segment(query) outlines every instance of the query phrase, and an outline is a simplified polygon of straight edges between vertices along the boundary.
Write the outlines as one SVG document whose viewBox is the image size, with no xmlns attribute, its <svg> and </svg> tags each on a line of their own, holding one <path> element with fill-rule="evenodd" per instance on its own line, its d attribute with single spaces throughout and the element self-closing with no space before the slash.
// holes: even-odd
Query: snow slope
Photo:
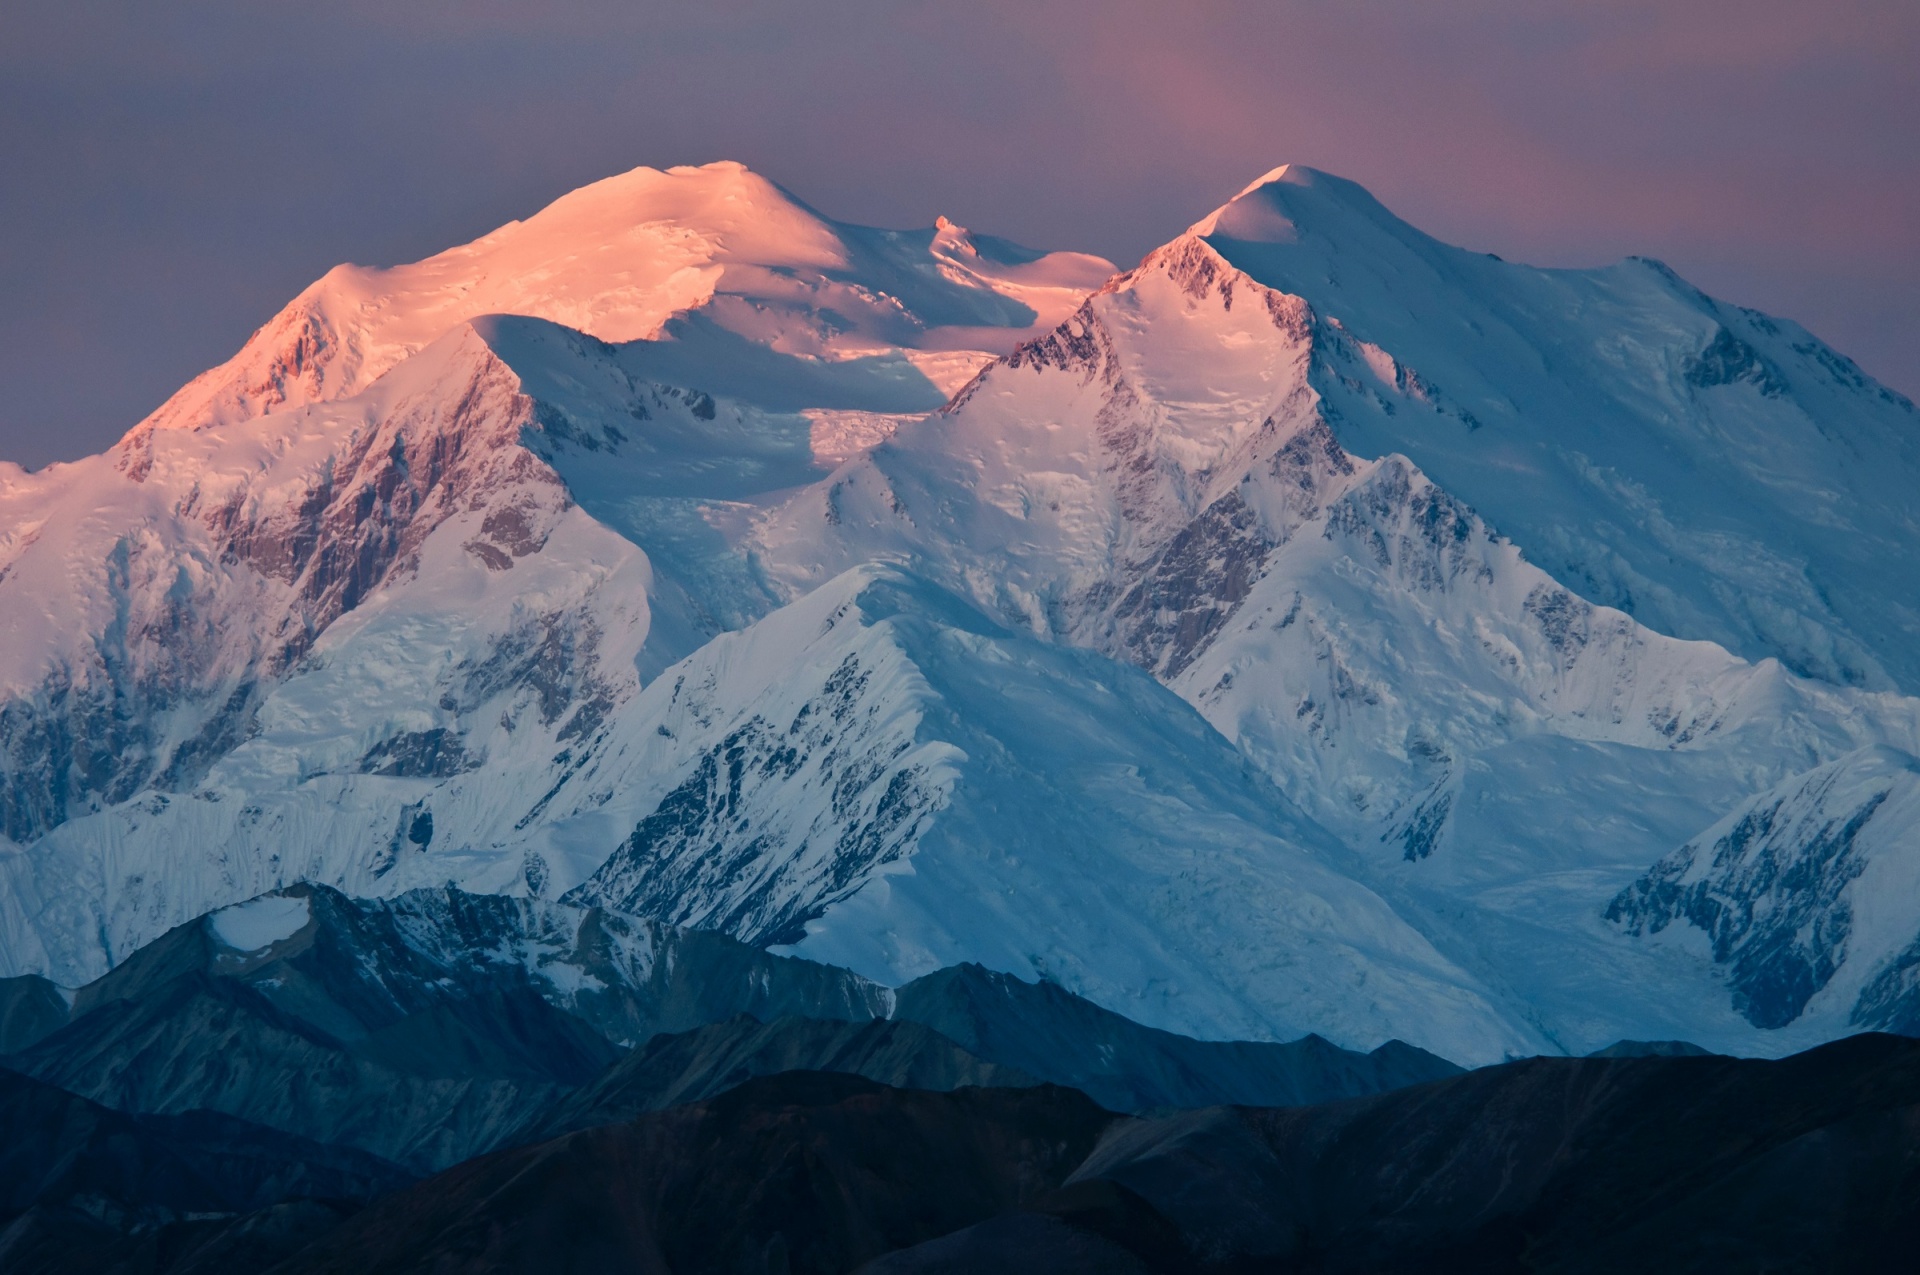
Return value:
<svg viewBox="0 0 1920 1275">
<path fill-rule="evenodd" d="M 1634 1033 L 1704 1039 L 1728 1049 L 1786 1048 L 1734 1012 L 1713 963 L 1652 952 L 1625 940 L 1600 915 L 1616 890 L 1755 792 L 1866 745 L 1915 746 L 1920 702 L 1889 692 L 1866 692 L 1794 675 L 1775 658 L 1749 664 L 1715 643 L 1679 640 L 1575 594 L 1403 454 L 1364 459 L 1341 440 L 1351 417 L 1321 373 L 1358 347 L 1306 300 L 1239 272 L 1203 236 L 1181 237 L 1105 288 L 1057 330 L 989 367 L 939 415 L 911 425 L 760 523 L 753 545 L 776 579 L 798 595 L 827 573 L 874 556 L 905 558 L 1009 623 L 1146 667 L 1195 705 L 1309 813 L 1362 853 L 1365 877 L 1462 966 L 1531 1008 L 1538 1029 L 1576 1053 Z"/>
<path fill-rule="evenodd" d="M 912 349 L 924 410 L 937 406 L 949 386 L 1035 325 L 1049 326 L 1114 271 L 1110 263 L 1080 253 L 1041 254 L 941 221 L 926 231 L 890 231 L 833 223 L 739 163 L 659 170 L 641 167 L 573 191 L 533 216 L 415 264 L 382 270 L 342 264 L 314 283 L 250 338 L 233 358 L 192 381 L 140 425 L 139 431 L 236 423 L 276 410 L 349 397 L 462 322 L 495 312 L 544 318 L 611 343 L 658 338 L 692 313 L 753 343 L 786 353 L 831 358 Z"/>
<path fill-rule="evenodd" d="M 1458 1059 L 1676 1037 L 1735 1052 L 1782 1053 L 1864 1022 L 1902 1023 L 1920 896 L 1858 891 L 1904 861 L 1911 824 L 1891 797 L 1856 840 L 1860 872 L 1807 890 L 1820 917 L 1798 967 L 1826 971 L 1804 999 L 1752 992 L 1748 954 L 1779 942 L 1725 930 L 1700 893 L 1769 916 L 1824 870 L 1701 869 L 1706 850 L 1766 803 L 1823 805 L 1820 768 L 1916 754 L 1913 412 L 1792 326 L 1716 303 L 1646 262 L 1581 273 L 1520 267 L 1435 244 L 1338 178 L 1282 169 L 1085 299 L 1105 263 L 1031 253 L 945 225 L 911 235 L 831 224 L 736 165 L 615 177 L 465 248 L 389 272 L 336 271 L 102 458 L 0 478 L 0 816 L 0 958 L 77 983 L 188 917 L 302 879 L 375 896 L 441 885 L 602 903 L 835 961 L 887 982 L 965 959 L 1061 984 L 1142 1021 L 1206 1037 L 1321 1034 L 1350 1047 L 1399 1036 Z M 1838 809 L 1778 825 L 1766 862 L 1819 864 Z"/>
<path fill-rule="evenodd" d="M 1774 655 L 1797 672 L 1848 684 L 1920 692 L 1920 562 L 1910 549 L 1920 532 L 1920 412 L 1796 324 L 1708 298 L 1658 262 L 1637 258 L 1597 270 L 1542 270 L 1443 245 L 1397 219 L 1355 183 L 1292 165 L 1269 174 L 1188 232 L 1233 269 L 1309 304 L 1319 337 L 1315 380 L 1344 444 L 1362 456 L 1400 452 L 1512 539 L 1557 580 L 1591 601 L 1625 610 L 1658 632 L 1714 641 L 1751 660 Z"/>
<path fill-rule="evenodd" d="M 712 529 L 741 499 L 817 479 L 832 461 L 943 400 L 935 382 L 959 377 L 1111 272 L 1098 258 L 1037 254 L 945 224 L 921 233 L 830 224 L 737 164 L 662 173 L 641 169 L 575 193 L 533 218 L 417 265 L 379 273 L 343 266 L 309 289 L 230 361 L 195 381 L 106 455 L 32 474 L 0 472 L 0 835 L 30 851 L 5 863 L 17 887 L 0 912 L 63 917 L 51 950 L 23 935 L 8 960 L 81 972 L 217 902 L 370 859 L 384 888 L 386 870 L 439 835 L 498 851 L 607 713 L 648 674 L 777 603 Z M 190 794 L 200 808 L 186 844 L 208 848 L 204 871 L 179 864 L 150 821 Z M 525 314 L 558 316 L 613 337 L 653 336 L 618 360 L 599 338 Z M 52 899 L 64 895 L 89 916 L 139 916 L 132 929 L 69 917 Z M 46 837 L 102 811 L 102 822 Z"/>
<path fill-rule="evenodd" d="M 741 633 L 723 636 L 655 682 L 636 701 L 603 754 L 557 800 L 590 808 L 630 803 L 638 785 L 661 794 L 625 841 L 567 900 L 713 927 L 895 985 L 964 960 L 1049 980 L 1147 1024 L 1190 1034 L 1280 1040 L 1312 1033 L 1376 1046 L 1395 1034 L 1444 1056 L 1486 1061 L 1541 1042 L 1347 872 L 1350 854 L 1260 777 L 1181 700 L 1125 665 L 1006 631 L 961 601 L 888 566 L 857 568 Z"/>
</svg>

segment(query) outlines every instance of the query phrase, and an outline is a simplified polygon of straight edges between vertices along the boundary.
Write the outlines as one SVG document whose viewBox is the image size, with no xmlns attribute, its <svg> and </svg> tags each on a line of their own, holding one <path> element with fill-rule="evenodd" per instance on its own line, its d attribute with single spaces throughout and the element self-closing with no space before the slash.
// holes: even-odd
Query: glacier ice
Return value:
<svg viewBox="0 0 1920 1275">
<path fill-rule="evenodd" d="M 1920 455 L 1913 409 L 1792 324 L 1708 299 L 1654 263 L 1548 272 L 1461 252 L 1408 228 L 1351 183 L 1302 168 L 1278 170 L 1122 275 L 1075 254 L 1036 255 L 950 225 L 899 233 L 834 224 L 739 166 L 623 174 L 467 246 L 394 271 L 336 270 L 102 457 L 0 478 L 0 967 L 85 982 L 174 923 L 300 880 L 379 897 L 439 886 L 610 904 L 844 964 L 886 983 L 959 961 L 1050 979 L 1143 1021 L 1208 1037 L 1319 1034 L 1353 1047 L 1399 1036 L 1461 1060 L 1673 1036 L 1731 1052 L 1780 1053 L 1859 1026 L 1909 1023 L 1920 894 L 1897 887 L 1914 823 L 1891 795 L 1822 870 L 1825 818 L 1770 824 L 1765 871 L 1717 847 L 1758 810 L 1820 806 L 1823 776 L 1879 774 L 1920 750 L 1914 561 Z M 1812 909 L 1819 953 L 1760 920 L 1734 934 L 1723 918 Z M 1819 985 L 1782 999 L 1742 971 L 1793 967 Z"/>
</svg>

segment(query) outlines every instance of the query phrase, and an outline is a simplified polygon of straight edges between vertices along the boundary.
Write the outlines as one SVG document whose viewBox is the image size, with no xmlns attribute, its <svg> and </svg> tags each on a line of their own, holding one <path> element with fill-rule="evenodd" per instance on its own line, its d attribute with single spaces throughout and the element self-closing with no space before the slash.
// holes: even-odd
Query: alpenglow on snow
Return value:
<svg viewBox="0 0 1920 1275">
<path fill-rule="evenodd" d="M 1919 1014 L 1920 839 L 1910 794 L 1920 739 L 1920 413 L 1793 323 L 1715 301 L 1646 259 L 1588 271 L 1534 269 L 1438 244 L 1349 182 L 1297 166 L 1278 169 L 1125 272 L 1086 254 L 1036 252 L 951 224 L 900 232 L 837 224 L 738 164 L 614 176 L 465 246 L 392 270 L 338 267 L 102 455 L 32 473 L 0 468 L 0 970 L 80 985 L 186 919 L 305 880 L 369 898 L 440 886 L 594 906 L 834 963 L 890 986 L 963 962 L 1058 985 L 1145 1023 L 1205 1038 L 1291 1039 L 1310 1031 L 1357 1050 L 1397 1037 L 1463 1063 L 1655 1038 L 1768 1055 Z"/>
</svg>

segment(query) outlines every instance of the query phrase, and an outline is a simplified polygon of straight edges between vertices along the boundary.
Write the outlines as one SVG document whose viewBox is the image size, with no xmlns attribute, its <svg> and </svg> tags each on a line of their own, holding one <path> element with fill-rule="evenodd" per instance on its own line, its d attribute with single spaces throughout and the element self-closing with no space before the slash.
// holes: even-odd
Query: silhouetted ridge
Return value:
<svg viewBox="0 0 1920 1275">
<path fill-rule="evenodd" d="M 1368 1054 L 1342 1049 L 1315 1035 L 1287 1043 L 1202 1041 L 1143 1026 L 1047 982 L 1032 983 L 970 963 L 932 973 L 897 990 L 893 1016 L 926 1024 L 976 1054 L 1052 1082 L 1081 1089 L 1112 1110 L 1133 1111 L 1227 1103 L 1261 1106 L 1295 1106 L 1378 1092 L 1461 1073 L 1457 1065 L 1399 1041 L 1391 1041 Z"/>
</svg>

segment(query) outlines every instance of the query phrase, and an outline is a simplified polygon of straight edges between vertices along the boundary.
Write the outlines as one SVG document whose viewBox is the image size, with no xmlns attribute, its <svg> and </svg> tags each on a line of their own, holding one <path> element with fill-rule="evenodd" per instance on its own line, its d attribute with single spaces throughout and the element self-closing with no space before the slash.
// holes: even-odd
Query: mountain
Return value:
<svg viewBox="0 0 1920 1275">
<path fill-rule="evenodd" d="M 1371 1099 L 1294 1110 L 1217 1109 L 1114 1125 L 1055 1195 L 865 1266 L 872 1275 L 1017 1269 L 1032 1271 L 1533 1271 L 1900 1270 L 1919 1228 L 1915 1106 L 1920 1044 L 1884 1036 L 1860 1036 L 1779 1062 L 1711 1058 L 1531 1059 Z"/>
<path fill-rule="evenodd" d="M 0 1056 L 26 1048 L 65 1023 L 70 1013 L 70 1003 L 57 986 L 48 980 L 33 974 L 0 980 Z"/>
<path fill-rule="evenodd" d="M 1271 172 L 1175 242 L 1201 260 L 1306 302 L 1312 311 L 1313 380 L 1345 444 L 1361 455 L 1404 454 L 1573 592 L 1674 637 L 1710 640 L 1751 661 L 1775 656 L 1797 673 L 1843 684 L 1920 692 L 1920 577 L 1907 549 L 1920 525 L 1920 412 L 1796 324 L 1709 298 L 1657 262 L 1638 257 L 1600 270 L 1541 270 L 1446 246 L 1404 224 L 1356 184 L 1297 165 Z"/>
<path fill-rule="evenodd" d="M 189 385 L 107 454 L 33 474 L 0 472 L 0 835 L 38 851 L 13 864 L 0 913 L 9 967 L 83 982 L 163 929 L 222 903 L 305 878 L 385 893 L 449 879 L 412 876 L 406 859 L 438 838 L 481 853 L 460 879 L 501 890 L 538 866 L 505 848 L 538 819 L 539 798 L 639 679 L 776 604 L 769 592 L 712 552 L 709 522 L 746 497 L 818 478 L 844 450 L 942 402 L 946 386 L 1071 305 L 1111 270 L 1095 257 L 1038 254 L 946 223 L 919 233 L 832 224 L 737 164 L 611 178 L 464 248 L 385 273 L 342 267 L 312 286 L 229 362 Z M 599 338 L 644 341 L 648 356 L 581 387 L 611 394 L 617 432 L 576 433 L 563 404 L 542 405 L 491 345 L 609 350 Z M 188 861 L 146 847 L 177 832 L 209 852 Z M 627 442 L 604 493 L 590 487 L 615 440 Z M 578 496 L 542 456 L 573 456 Z M 97 916 L 106 893 L 122 897 L 124 915 Z M 263 835 L 283 843 L 279 861 L 258 853 Z M 495 308 L 530 317 L 488 322 Z"/>
<path fill-rule="evenodd" d="M 1316 1035 L 1285 1043 L 1199 1040 L 1143 1026 L 1046 982 L 1034 984 L 975 965 L 959 965 L 929 974 L 897 990 L 892 1017 L 926 1025 L 975 1054 L 1017 1067 L 1047 1082 L 1082 1090 L 1111 1111 L 1127 1112 L 1220 1105 L 1302 1106 L 1396 1089 L 1460 1073 L 1459 1067 L 1395 1039 L 1366 1054 L 1339 1048 Z"/>
<path fill-rule="evenodd" d="M 847 1271 L 873 1256 L 944 1233 L 1042 1194 L 1085 1158 L 1112 1117 L 1077 1092 L 1048 1086 L 931 1093 L 889 1089 L 856 1076 L 793 1073 L 755 1080 L 721 1097 L 480 1159 L 386 1199 L 282 1265 L 279 1272 L 400 1272 L 445 1267 L 464 1270 Z"/>
<path fill-rule="evenodd" d="M 565 899 L 723 931 L 894 985 L 963 961 L 1041 978 L 1148 1025 L 1199 1037 L 1288 1040 L 1312 1033 L 1373 1046 L 1395 1036 L 1445 1057 L 1478 1062 L 1542 1047 L 1518 1010 L 1499 1001 L 1350 874 L 1349 853 L 1253 769 L 1190 707 L 1139 670 L 1007 629 L 955 596 L 891 566 L 857 567 L 739 633 L 723 635 L 646 688 L 612 728 L 601 754 L 554 798 L 550 811 L 636 812 L 632 834 Z"/>
<path fill-rule="evenodd" d="M 410 1175 L 375 1156 L 290 1136 L 233 1118 L 200 1112 L 177 1116 L 127 1116 L 10 1071 L 0 1070 L 0 1262 L 8 1271 L 202 1271 L 258 1269 L 304 1245 L 372 1197 L 406 1185 Z"/>
<path fill-rule="evenodd" d="M 1022 1088 L 1041 1083 L 1020 1071 L 981 1060 L 929 1028 L 912 1021 L 875 1019 L 861 1024 L 785 1016 L 763 1024 L 749 1015 L 687 1032 L 659 1035 L 617 1062 L 591 1083 L 566 1097 L 516 1135 L 516 1140 L 541 1141 L 581 1129 L 625 1123 L 646 1113 L 710 1100 L 755 1078 L 793 1072 L 823 1072 L 858 1076 L 895 1088 L 945 1092 L 967 1087 Z"/>
<path fill-rule="evenodd" d="M 443 889 L 414 891 L 390 900 L 354 900 L 321 886 L 300 885 L 219 910 L 166 934 L 70 996 L 4 1059 L 7 1065 L 75 1096 L 156 1121 L 238 1119 L 301 1138 L 353 1147 L 422 1174 L 531 1137 L 629 1119 L 638 1113 L 713 1097 L 755 1076 L 798 1070 L 842 1072 L 915 1089 L 1070 1083 L 1120 1111 L 1230 1101 L 1304 1102 L 1372 1093 L 1459 1071 L 1451 1064 L 1396 1040 L 1369 1057 L 1313 1038 L 1287 1045 L 1202 1041 L 1151 1030 L 1050 985 L 1033 985 L 973 967 L 938 972 L 894 991 L 839 968 L 773 954 L 710 931 L 676 929 L 607 910 Z"/>
<path fill-rule="evenodd" d="M 387 1197 L 327 1234 L 276 1271 L 577 1270 L 965 1272 L 1474 1271 L 1905 1269 L 1920 1222 L 1919 1042 L 1868 1034 L 1777 1062 L 1694 1056 L 1524 1060 L 1370 1098 L 1296 1109 L 1218 1107 L 1146 1120 L 1112 1116 L 1073 1091 L 1046 1086 L 930 1093 L 887 1088 L 856 1076 L 792 1073 L 750 1081 L 718 1098 L 484 1157 Z"/>
<path fill-rule="evenodd" d="M 1856 1028 L 1914 1033 L 1920 1026 L 1920 951 L 1905 904 L 1920 882 L 1920 761 L 1890 749 L 1869 747 L 1760 793 L 1656 865 L 1611 901 L 1606 916 L 1633 934 L 1657 935 L 1682 922 L 1710 938 L 1714 963 L 1725 970 L 1735 1009 L 1760 1028 L 1781 1027 L 1804 1017 L 1839 1019 Z"/>
<path fill-rule="evenodd" d="M 1707 299 L 1652 263 L 1548 272 L 1438 245 L 1339 178 L 1279 169 L 1120 276 L 1092 258 L 1037 254 L 955 228 L 884 232 L 831 223 L 748 171 L 725 165 L 611 178 L 469 246 L 394 271 L 337 270 L 103 457 L 0 478 L 0 969 L 78 987 L 199 914 L 304 880 L 380 898 L 445 887 L 602 908 L 827 961 L 891 987 L 963 962 L 1056 985 L 1149 1027 L 1201 1038 L 1278 1042 L 1315 1034 L 1349 1051 L 1400 1039 L 1466 1063 L 1654 1038 L 1773 1056 L 1900 1016 L 1920 895 L 1861 892 L 1903 860 L 1896 802 L 1833 871 L 1728 876 L 1753 924 L 1663 895 L 1740 816 L 1848 758 L 1920 754 L 1911 555 L 1920 480 L 1914 409 L 1793 325 Z M 1824 821 L 1783 823 L 1764 861 L 1825 863 Z M 1819 925 L 1789 940 L 1760 914 L 1787 895 Z"/>
<path fill-rule="evenodd" d="M 1707 635 L 1766 654 L 1753 636 L 1631 603 L 1670 631 L 1583 597 L 1534 558 L 1552 542 L 1480 486 L 1471 505 L 1419 466 L 1422 447 L 1368 457 L 1352 386 L 1358 310 L 1446 286 L 1441 312 L 1478 315 L 1508 305 L 1502 341 L 1518 387 L 1545 355 L 1515 353 L 1516 333 L 1604 372 L 1609 345 L 1666 341 L 1662 357 L 1681 367 L 1694 353 L 1674 307 L 1721 312 L 1656 271 L 1546 272 L 1500 263 L 1420 273 L 1375 240 L 1387 230 L 1444 263 L 1467 259 L 1396 222 L 1349 184 L 1288 169 L 1107 284 L 1061 327 L 988 367 L 940 413 L 905 427 L 758 525 L 753 551 L 798 595 L 861 560 L 901 559 L 1010 626 L 1143 667 L 1186 700 L 1356 856 L 1347 869 L 1562 1050 L 1582 1053 L 1624 1036 L 1689 1037 L 1719 1048 L 1779 1052 L 1849 1030 L 1844 1015 L 1768 1024 L 1791 1032 L 1761 1037 L 1733 1007 L 1712 963 L 1622 937 L 1603 917 L 1613 894 L 1757 792 L 1862 748 L 1914 749 L 1920 702 L 1887 689 L 1893 676 L 1810 666 L 1781 645 L 1778 654 L 1833 680 L 1798 675 L 1772 654 L 1752 664 Z M 1866 562 L 1891 561 L 1910 530 L 1915 417 L 1869 385 L 1839 404 L 1827 388 L 1791 399 L 1782 447 L 1828 445 L 1873 457 L 1853 473 Z M 1753 406 L 1730 389 L 1610 370 L 1635 385 L 1638 464 L 1672 464 L 1677 447 L 1643 435 L 1682 423 L 1696 452 L 1715 421 Z M 1646 528 L 1633 554 L 1668 561 L 1660 539 L 1682 515 L 1592 499 L 1569 521 Z M 1737 591 L 1786 625 L 1785 604 L 1694 562 L 1689 597 Z M 1457 342 L 1456 360 L 1487 362 L 1492 317 L 1421 328 Z M 1904 650 L 1901 589 L 1852 595 L 1880 599 L 1885 661 Z M 1543 400 L 1504 429 L 1575 444 Z M 1356 282 L 1312 275 L 1330 243 L 1351 245 Z M 1422 411 L 1418 375 L 1394 399 L 1379 385 L 1375 416 Z M 1254 253 L 1244 222 L 1264 206 L 1271 235 Z M 1366 283 L 1380 258 L 1406 266 L 1394 287 Z M 1744 536 L 1791 521 L 1766 503 Z M 1762 395 L 1742 428 L 1760 430 L 1778 404 Z M 1807 611 L 1791 624 L 1842 634 L 1830 615 Z M 1720 480 L 1765 497 L 1751 474 L 1729 465 Z M 1661 285 L 1592 305 L 1644 274 Z M 1284 205 L 1300 223 L 1284 235 L 1272 219 Z M 1525 321 L 1509 310 L 1514 296 L 1534 297 Z M 1874 486 L 1888 472 L 1904 475 L 1897 494 Z M 1690 542 L 1736 544 L 1695 526 Z M 1511 476 L 1490 452 L 1472 463 Z M 1920 909 L 1896 924 L 1920 934 Z"/>
<path fill-rule="evenodd" d="M 927 975 L 897 989 L 887 1018 L 858 1023 L 786 1016 L 763 1023 L 748 1014 L 691 1031 L 656 1036 L 581 1089 L 562 1099 L 523 1133 L 551 1136 L 717 1095 L 755 1076 L 803 1070 L 854 1074 L 897 1088 L 945 1091 L 968 1086 L 1015 1087 L 1045 1082 L 1082 1091 L 1110 1111 L 1129 1112 L 1217 1105 L 1299 1106 L 1389 1091 L 1460 1073 L 1460 1067 L 1394 1040 L 1367 1054 L 1343 1050 L 1314 1035 L 1285 1044 L 1245 1041 L 1202 1041 L 1142 1026 L 1049 983 L 1032 984 L 973 965 L 958 965 Z"/>
<path fill-rule="evenodd" d="M 500 1144 L 540 1112 L 614 1064 L 622 1046 L 747 1012 L 870 1017 L 884 1006 L 884 993 L 841 971 L 767 955 L 715 935 L 681 932 L 615 915 L 497 896 L 421 891 L 389 901 L 356 902 L 322 887 L 299 886 L 221 910 L 174 930 L 76 993 L 70 1021 L 7 1059 L 14 1068 L 117 1109 L 155 1113 L 215 1110 L 298 1135 L 354 1146 L 422 1171 L 442 1168 Z"/>
</svg>

